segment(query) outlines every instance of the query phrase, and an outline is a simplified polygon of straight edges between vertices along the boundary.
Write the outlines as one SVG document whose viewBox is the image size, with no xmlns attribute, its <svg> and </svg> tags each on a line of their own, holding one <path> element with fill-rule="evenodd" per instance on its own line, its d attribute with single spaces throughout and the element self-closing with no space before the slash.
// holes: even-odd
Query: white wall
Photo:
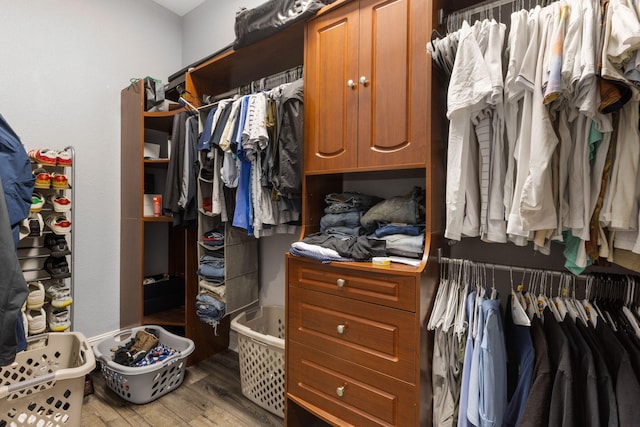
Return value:
<svg viewBox="0 0 640 427">
<path fill-rule="evenodd" d="M 74 328 L 90 337 L 119 328 L 120 162 L 120 90 L 128 86 L 130 78 L 152 76 L 162 79 L 181 68 L 181 18 L 149 0 L 0 0 L 0 38 L 3 42 L 0 66 L 0 111 L 19 136 L 27 149 L 49 147 L 57 150 L 72 144 L 76 150 L 74 219 L 73 223 L 75 270 Z"/>
<path fill-rule="evenodd" d="M 207 57 L 232 43 L 235 39 L 234 25 L 236 12 L 242 7 L 250 9 L 262 4 L 266 0 L 208 0 L 183 17 L 182 52 L 182 58 L 183 66 L 187 66 L 203 58 Z"/>
</svg>

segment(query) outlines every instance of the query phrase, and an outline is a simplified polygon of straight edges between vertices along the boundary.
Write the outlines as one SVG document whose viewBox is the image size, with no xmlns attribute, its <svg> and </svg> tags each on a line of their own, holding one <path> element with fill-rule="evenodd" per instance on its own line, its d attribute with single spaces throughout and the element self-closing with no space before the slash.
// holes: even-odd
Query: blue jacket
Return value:
<svg viewBox="0 0 640 427">
<path fill-rule="evenodd" d="M 35 179 L 32 173 L 30 162 L 26 152 L 19 138 L 0 113 L 0 176 L 2 179 L 9 219 L 9 223 L 13 233 L 14 241 L 16 245 L 19 239 L 18 231 L 20 222 L 28 216 L 31 202 Z"/>
</svg>

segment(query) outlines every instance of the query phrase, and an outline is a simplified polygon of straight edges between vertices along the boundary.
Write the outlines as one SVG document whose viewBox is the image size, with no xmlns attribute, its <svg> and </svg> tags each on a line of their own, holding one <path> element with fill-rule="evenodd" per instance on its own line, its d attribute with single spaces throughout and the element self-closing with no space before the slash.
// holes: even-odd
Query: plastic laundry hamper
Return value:
<svg viewBox="0 0 640 427">
<path fill-rule="evenodd" d="M 112 337 L 106 338 L 94 345 L 93 350 L 101 365 L 102 374 L 109 388 L 127 401 L 137 404 L 143 404 L 154 400 L 177 388 L 183 381 L 186 368 L 186 358 L 194 351 L 195 346 L 192 340 L 171 333 L 159 326 L 147 325 L 119 332 Z M 130 367 L 119 364 L 113 361 L 114 350 L 124 345 L 140 330 L 151 329 L 158 331 L 159 343 L 176 350 L 176 354 L 162 361 L 148 366 L 136 367 Z"/>
<path fill-rule="evenodd" d="M 231 329 L 238 333 L 238 349 L 242 392 L 244 396 L 265 409 L 278 416 L 284 417 L 284 394 L 285 390 L 284 375 L 284 339 L 285 333 L 284 306 L 265 306 L 255 310 L 241 313 L 231 323 Z"/>
<path fill-rule="evenodd" d="M 83 401 L 85 376 L 95 368 L 95 357 L 85 337 L 80 332 L 61 332 L 33 336 L 28 338 L 28 349 L 17 354 L 14 363 L 8 366 L 0 367 L 0 426 L 47 426 L 56 427 L 81 425 L 81 412 Z"/>
</svg>

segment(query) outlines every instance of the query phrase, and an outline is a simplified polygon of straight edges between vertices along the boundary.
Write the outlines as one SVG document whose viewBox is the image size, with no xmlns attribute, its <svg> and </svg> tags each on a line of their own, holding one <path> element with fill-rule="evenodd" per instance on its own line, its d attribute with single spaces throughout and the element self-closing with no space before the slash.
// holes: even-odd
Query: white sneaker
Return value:
<svg viewBox="0 0 640 427">
<path fill-rule="evenodd" d="M 53 332 L 62 332 L 68 329 L 71 325 L 70 314 L 68 309 L 66 308 L 59 309 L 51 307 L 48 312 L 48 320 L 49 330 Z"/>
<path fill-rule="evenodd" d="M 46 314 L 43 308 L 36 310 L 27 310 L 26 314 L 28 325 L 28 331 L 29 335 L 34 335 L 39 334 L 45 332 L 46 326 Z"/>
<path fill-rule="evenodd" d="M 27 303 L 27 309 L 32 310 L 36 310 L 42 308 L 44 303 L 45 295 L 45 291 L 42 282 L 38 281 L 28 283 L 29 292 L 26 303 Z"/>
<path fill-rule="evenodd" d="M 57 308 L 63 308 L 69 306 L 72 302 L 72 298 L 70 294 L 70 289 L 63 284 L 55 284 L 50 286 L 46 290 L 46 298 L 50 303 L 52 307 Z"/>
</svg>

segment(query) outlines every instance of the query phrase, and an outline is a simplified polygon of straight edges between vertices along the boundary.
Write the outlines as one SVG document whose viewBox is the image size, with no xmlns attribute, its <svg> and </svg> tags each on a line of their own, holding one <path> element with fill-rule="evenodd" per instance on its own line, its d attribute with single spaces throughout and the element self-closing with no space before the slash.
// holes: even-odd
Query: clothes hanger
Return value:
<svg viewBox="0 0 640 427">
<path fill-rule="evenodd" d="M 591 275 L 589 275 L 586 280 L 585 289 L 585 298 L 581 302 L 581 303 L 585 310 L 588 321 L 594 328 L 597 326 L 598 318 L 598 313 L 594 306 L 591 303 L 591 292 L 592 294 L 595 278 Z"/>
<path fill-rule="evenodd" d="M 570 281 L 571 296 L 568 300 L 573 306 L 577 313 L 579 318 L 583 323 L 586 326 L 589 320 L 585 309 L 583 305 L 577 300 L 576 295 L 576 277 L 572 275 L 568 277 Z"/>
<path fill-rule="evenodd" d="M 557 296 L 551 299 L 555 308 L 557 309 L 560 320 L 564 320 L 568 313 L 568 309 L 562 297 L 566 294 L 566 288 L 564 283 L 565 279 L 564 275 L 561 275 L 559 279 L 558 286 Z"/>
<path fill-rule="evenodd" d="M 532 296 L 531 277 L 529 279 L 529 285 L 525 292 L 524 289 L 525 277 L 528 270 L 525 268 L 523 272 L 523 276 L 520 284 L 517 288 L 519 296 L 521 295 L 521 303 L 526 310 L 529 319 L 533 319 L 536 314 L 536 305 Z"/>
<path fill-rule="evenodd" d="M 543 290 L 542 294 L 544 299 L 546 300 L 546 304 L 549 308 L 558 322 L 562 321 L 563 317 L 559 311 L 553 300 L 551 296 L 552 294 L 552 288 L 549 282 L 549 276 L 547 271 L 542 271 L 542 282 Z"/>
<path fill-rule="evenodd" d="M 512 274 L 512 270 L 510 267 L 510 284 L 511 302 L 510 306 L 511 314 L 514 324 L 522 326 L 531 326 L 531 320 L 522 304 L 519 296 L 516 292 L 514 288 L 513 278 Z"/>
</svg>

